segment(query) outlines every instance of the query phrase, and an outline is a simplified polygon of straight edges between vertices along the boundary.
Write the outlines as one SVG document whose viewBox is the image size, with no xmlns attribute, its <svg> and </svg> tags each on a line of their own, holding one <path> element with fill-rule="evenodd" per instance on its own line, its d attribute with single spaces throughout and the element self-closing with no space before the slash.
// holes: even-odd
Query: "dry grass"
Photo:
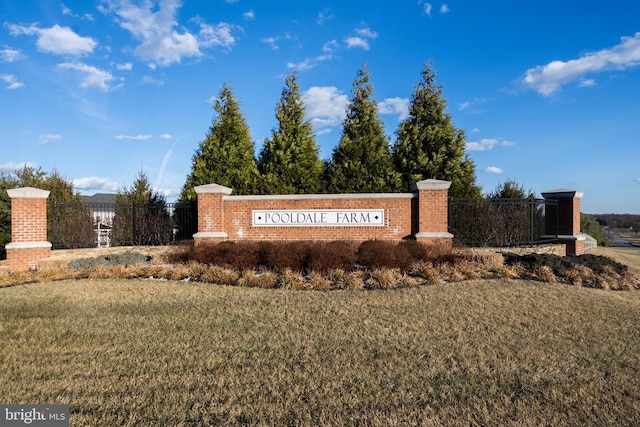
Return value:
<svg viewBox="0 0 640 427">
<path fill-rule="evenodd" d="M 439 284 L 381 292 L 297 292 L 214 286 L 205 283 L 125 279 L 59 281 L 0 289 L 0 361 L 3 371 L 0 382 L 1 401 L 15 403 L 38 402 L 71 404 L 71 425 L 299 425 L 304 426 L 375 425 L 513 425 L 530 426 L 638 425 L 640 421 L 640 292 L 614 292 L 528 281 L 484 280 Z M 333 275 L 343 277 L 345 288 L 355 288 L 343 273 L 334 270 Z M 298 274 L 290 272 L 289 277 L 294 284 Z"/>
</svg>

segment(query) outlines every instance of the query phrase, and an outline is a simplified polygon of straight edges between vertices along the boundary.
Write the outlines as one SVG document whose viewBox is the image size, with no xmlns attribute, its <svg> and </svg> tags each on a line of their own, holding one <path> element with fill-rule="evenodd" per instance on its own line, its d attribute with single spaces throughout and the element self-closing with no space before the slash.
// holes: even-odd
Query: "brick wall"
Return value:
<svg viewBox="0 0 640 427">
<path fill-rule="evenodd" d="M 373 239 L 384 240 L 399 240 L 410 237 L 412 233 L 411 204 L 414 193 L 388 195 L 378 194 L 274 196 L 228 196 L 224 198 L 225 212 L 223 229 L 231 240 L 369 240 Z M 330 209 L 358 210 L 373 209 L 384 209 L 384 226 L 379 226 L 262 226 L 252 226 L 252 210 L 328 210 Z"/>
<path fill-rule="evenodd" d="M 196 187 L 198 198 L 198 232 L 194 236 L 196 245 L 214 241 L 229 240 L 347 240 L 362 241 L 375 239 L 397 241 L 409 238 L 415 238 L 425 243 L 451 249 L 452 235 L 448 233 L 448 190 L 450 183 L 446 181 L 426 180 L 417 184 L 411 193 L 336 194 L 253 196 L 231 196 L 232 189 L 215 184 Z M 253 211 L 318 212 L 334 210 L 349 211 L 380 210 L 384 211 L 384 223 L 377 225 L 302 225 L 254 225 Z"/>
</svg>

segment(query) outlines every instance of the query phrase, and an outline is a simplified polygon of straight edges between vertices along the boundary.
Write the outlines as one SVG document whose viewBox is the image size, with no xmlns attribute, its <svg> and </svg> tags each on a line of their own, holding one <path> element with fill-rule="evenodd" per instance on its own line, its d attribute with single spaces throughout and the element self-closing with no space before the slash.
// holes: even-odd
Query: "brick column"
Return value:
<svg viewBox="0 0 640 427">
<path fill-rule="evenodd" d="M 6 190 L 11 200 L 11 233 L 12 241 L 6 245 L 7 259 L 7 266 L 12 271 L 36 270 L 40 259 L 47 258 L 51 252 L 51 243 L 47 241 L 47 199 L 50 192 L 30 187 Z"/>
<path fill-rule="evenodd" d="M 227 239 L 228 235 L 224 229 L 224 210 L 223 197 L 232 193 L 232 189 L 218 184 L 207 184 L 209 185 L 196 186 L 195 189 L 197 196 L 198 222 L 198 232 L 193 235 L 195 246 L 206 243 L 218 242 Z"/>
<path fill-rule="evenodd" d="M 551 200 L 558 204 L 554 210 L 552 206 L 548 206 L 545 215 L 545 232 L 549 235 L 553 235 L 557 229 L 558 241 L 565 244 L 566 248 L 566 255 L 583 255 L 585 252 L 585 238 L 580 235 L 580 203 L 583 193 L 575 191 L 563 189 L 542 193 L 545 200 Z"/>
<path fill-rule="evenodd" d="M 432 179 L 427 179 L 414 184 L 412 190 L 418 193 L 417 211 L 417 231 L 415 235 L 416 240 L 428 244 L 432 244 L 440 246 L 447 251 L 451 251 L 453 235 L 448 232 L 448 190 L 452 182 Z"/>
</svg>

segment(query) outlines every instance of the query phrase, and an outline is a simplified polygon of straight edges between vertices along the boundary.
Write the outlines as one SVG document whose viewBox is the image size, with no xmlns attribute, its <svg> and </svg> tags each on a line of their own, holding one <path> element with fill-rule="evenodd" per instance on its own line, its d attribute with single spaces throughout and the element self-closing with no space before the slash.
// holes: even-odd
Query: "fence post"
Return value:
<svg viewBox="0 0 640 427">
<path fill-rule="evenodd" d="M 228 239 L 228 234 L 224 231 L 225 217 L 223 197 L 232 193 L 232 189 L 218 184 L 207 184 L 209 185 L 196 186 L 195 191 L 197 195 L 197 216 L 198 226 L 197 233 L 193 234 L 194 240 L 194 245 L 197 246 L 204 243 L 215 242 Z"/>
<path fill-rule="evenodd" d="M 452 182 L 432 179 L 428 179 L 420 181 L 413 185 L 412 190 L 418 192 L 418 201 L 417 205 L 418 212 L 416 240 L 429 244 L 433 244 L 441 247 L 446 251 L 450 251 L 452 247 L 453 234 L 448 232 L 448 190 Z"/>
<path fill-rule="evenodd" d="M 51 252 L 51 243 L 47 241 L 47 198 L 51 192 L 31 187 L 11 189 L 6 190 L 11 200 L 11 223 L 12 229 L 11 233 L 12 241 L 6 245 L 7 259 L 7 265 L 11 271 L 35 270 L 38 266 L 38 261 L 49 256 Z"/>
<path fill-rule="evenodd" d="M 554 227 L 557 227 L 558 241 L 565 244 L 566 250 L 566 255 L 583 255 L 585 252 L 585 238 L 581 236 L 580 223 L 580 202 L 584 192 L 562 189 L 541 193 L 546 200 L 555 200 L 557 204 L 555 211 L 555 215 L 545 215 L 545 228 L 547 232 Z"/>
</svg>

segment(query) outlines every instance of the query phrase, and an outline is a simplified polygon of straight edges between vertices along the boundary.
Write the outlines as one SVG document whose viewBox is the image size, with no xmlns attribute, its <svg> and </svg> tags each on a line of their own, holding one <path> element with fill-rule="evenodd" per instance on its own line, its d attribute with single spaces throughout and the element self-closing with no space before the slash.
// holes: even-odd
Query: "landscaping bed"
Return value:
<svg viewBox="0 0 640 427">
<path fill-rule="evenodd" d="M 136 250 L 114 251 L 97 256 L 55 261 L 59 268 L 49 268 L 36 272 L 16 273 L 0 277 L 0 286 L 55 280 L 94 278 L 137 278 L 204 282 L 222 285 L 267 288 L 280 288 L 305 290 L 364 290 L 405 288 L 475 279 L 517 278 L 614 290 L 630 290 L 640 288 L 640 280 L 624 265 L 604 256 L 589 255 L 566 257 L 550 254 L 522 254 L 472 251 L 457 249 L 452 253 L 441 253 L 414 241 L 396 243 L 381 241 L 368 241 L 358 244 L 347 241 L 319 242 L 303 241 L 299 242 L 227 242 L 197 247 L 190 245 L 170 247 L 165 250 L 156 250 L 153 255 Z"/>
</svg>

